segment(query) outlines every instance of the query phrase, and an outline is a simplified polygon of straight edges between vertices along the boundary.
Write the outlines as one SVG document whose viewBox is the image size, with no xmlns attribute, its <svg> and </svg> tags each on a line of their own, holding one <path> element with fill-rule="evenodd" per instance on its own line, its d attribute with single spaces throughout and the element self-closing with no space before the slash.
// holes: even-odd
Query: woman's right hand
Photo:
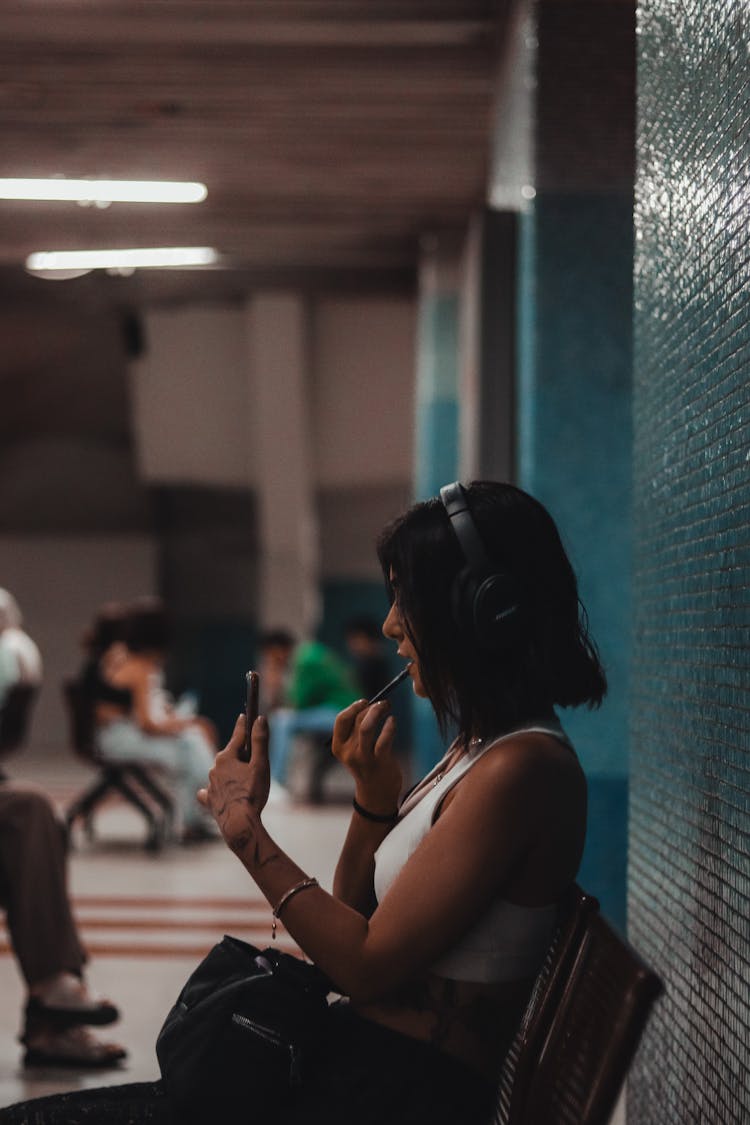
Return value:
<svg viewBox="0 0 750 1125">
<path fill-rule="evenodd" d="M 356 780 L 356 800 L 373 813 L 388 815 L 396 811 L 403 781 L 402 771 L 393 749 L 396 725 L 387 700 L 371 705 L 360 699 L 338 714 L 334 727 L 332 743 L 332 753 L 349 771 Z"/>
</svg>

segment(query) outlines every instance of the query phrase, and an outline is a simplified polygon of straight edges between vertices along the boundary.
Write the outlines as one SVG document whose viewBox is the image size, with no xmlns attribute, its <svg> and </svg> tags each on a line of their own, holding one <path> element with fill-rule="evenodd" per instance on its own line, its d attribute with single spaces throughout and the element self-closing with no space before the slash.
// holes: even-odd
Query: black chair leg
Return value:
<svg viewBox="0 0 750 1125">
<path fill-rule="evenodd" d="M 107 770 L 103 775 L 78 797 L 67 810 L 65 818 L 69 830 L 77 818 L 84 817 L 88 823 L 90 819 L 90 815 L 106 794 L 113 786 L 113 778 Z"/>
<path fill-rule="evenodd" d="M 165 839 L 165 817 L 157 818 L 153 811 L 137 791 L 129 784 L 127 779 L 123 774 L 119 774 L 113 781 L 114 787 L 124 796 L 127 801 L 141 812 L 148 824 L 149 832 L 145 845 L 146 849 L 150 851 L 160 851 Z"/>
<path fill-rule="evenodd" d="M 69 837 L 74 822 L 79 818 L 83 819 L 85 832 L 88 839 L 93 839 L 94 812 L 109 791 L 117 791 L 128 803 L 142 814 L 147 822 L 148 832 L 145 846 L 148 851 L 159 851 L 170 836 L 174 812 L 172 801 L 147 775 L 140 767 L 128 764 L 121 767 L 104 767 L 100 776 L 84 793 L 75 800 L 66 812 L 65 819 Z M 127 779 L 128 774 L 151 795 L 164 812 L 157 817 L 152 808 L 138 791 Z"/>
<path fill-rule="evenodd" d="M 325 777 L 335 762 L 331 749 L 331 736 L 318 736 L 311 739 L 311 749 L 313 760 L 308 795 L 309 802 L 313 804 L 322 804 L 324 799 L 323 786 Z"/>
<path fill-rule="evenodd" d="M 155 781 L 146 768 L 136 764 L 129 767 L 129 771 L 139 785 L 156 803 L 162 809 L 167 834 L 171 835 L 175 818 L 174 802 L 167 792 Z"/>
</svg>

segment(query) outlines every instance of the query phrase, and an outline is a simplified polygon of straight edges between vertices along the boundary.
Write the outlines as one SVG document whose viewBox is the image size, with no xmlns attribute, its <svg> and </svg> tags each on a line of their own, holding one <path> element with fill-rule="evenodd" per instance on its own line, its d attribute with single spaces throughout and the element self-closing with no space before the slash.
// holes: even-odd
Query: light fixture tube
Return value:
<svg viewBox="0 0 750 1125">
<path fill-rule="evenodd" d="M 207 195 L 206 185 L 197 182 L 141 181 L 70 179 L 61 178 L 43 179 L 0 179 L 0 199 L 92 202 L 195 203 L 203 201 Z"/>
<path fill-rule="evenodd" d="M 168 268 L 211 265 L 218 261 L 217 251 L 210 247 L 160 247 L 152 248 L 96 250 L 92 251 L 54 251 L 33 253 L 26 260 L 26 268 L 35 271 L 47 271 L 77 269 L 100 269 Z"/>
</svg>

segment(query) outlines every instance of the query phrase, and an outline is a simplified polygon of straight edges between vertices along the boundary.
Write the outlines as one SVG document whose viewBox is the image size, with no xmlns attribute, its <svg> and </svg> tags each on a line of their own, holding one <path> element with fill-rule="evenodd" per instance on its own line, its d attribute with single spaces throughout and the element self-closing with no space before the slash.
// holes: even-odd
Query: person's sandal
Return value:
<svg viewBox="0 0 750 1125">
<path fill-rule="evenodd" d="M 25 1010 L 26 1027 L 42 1024 L 62 1029 L 78 1025 L 105 1026 L 114 1022 L 119 1018 L 120 1012 L 109 1000 L 103 999 L 92 1000 L 69 1006 L 47 1005 L 38 998 L 33 996 L 28 999 Z"/>
<path fill-rule="evenodd" d="M 101 1042 L 79 1027 L 51 1034 L 27 1045 L 23 1061 L 24 1067 L 64 1067 L 84 1069 L 103 1069 L 116 1066 L 127 1057 L 127 1051 L 117 1044 Z M 23 1036 L 22 1043 L 29 1037 Z"/>
</svg>

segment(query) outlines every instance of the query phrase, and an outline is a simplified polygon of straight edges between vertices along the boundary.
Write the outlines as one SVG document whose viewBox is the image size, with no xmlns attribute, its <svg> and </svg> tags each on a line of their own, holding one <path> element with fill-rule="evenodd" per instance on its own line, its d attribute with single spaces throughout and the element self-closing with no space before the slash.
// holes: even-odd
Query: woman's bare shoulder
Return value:
<svg viewBox="0 0 750 1125">
<path fill-rule="evenodd" d="M 579 797 L 585 801 L 586 784 L 585 776 L 575 753 L 571 747 L 552 735 L 543 732 L 523 731 L 497 742 L 488 748 L 455 788 L 455 796 L 465 800 L 496 801 L 505 806 L 522 804 L 542 812 L 546 803 L 545 794 L 555 803 L 563 793 L 569 798 Z"/>
</svg>

